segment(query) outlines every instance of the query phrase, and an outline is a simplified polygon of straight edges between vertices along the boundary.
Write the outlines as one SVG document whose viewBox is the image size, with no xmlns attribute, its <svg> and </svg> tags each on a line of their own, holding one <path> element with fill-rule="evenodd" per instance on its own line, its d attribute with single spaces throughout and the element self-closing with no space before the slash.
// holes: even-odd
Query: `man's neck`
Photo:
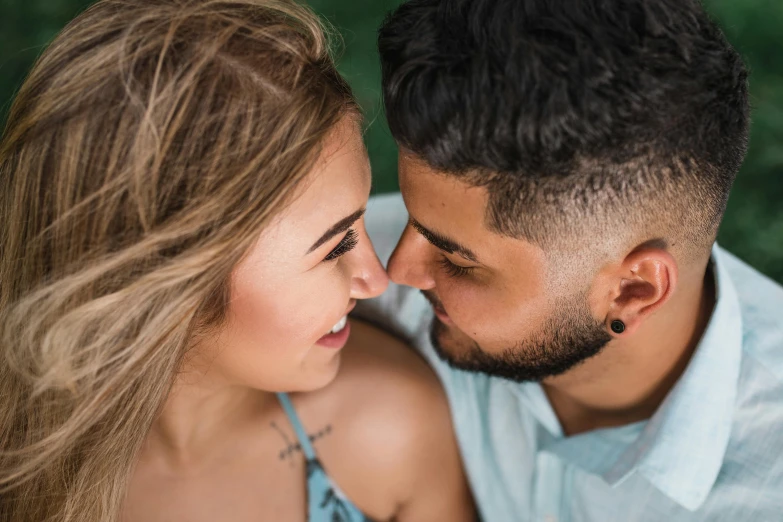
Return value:
<svg viewBox="0 0 783 522">
<path fill-rule="evenodd" d="M 574 435 L 596 429 L 625 425 L 650 418 L 682 375 L 706 328 L 715 305 L 715 287 L 713 273 L 710 269 L 700 278 L 698 272 L 690 278 L 681 278 L 679 289 L 669 302 L 655 314 L 630 338 L 613 341 L 598 355 L 565 374 L 543 381 L 543 387 L 566 435 Z"/>
</svg>

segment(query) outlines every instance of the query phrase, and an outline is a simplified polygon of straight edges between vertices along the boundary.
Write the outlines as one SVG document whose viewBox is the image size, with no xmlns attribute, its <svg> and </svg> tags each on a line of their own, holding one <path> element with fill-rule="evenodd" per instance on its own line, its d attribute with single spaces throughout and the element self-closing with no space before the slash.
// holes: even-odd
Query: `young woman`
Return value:
<svg viewBox="0 0 783 522">
<path fill-rule="evenodd" d="M 397 520 L 402 522 L 471 520 L 473 512 L 442 392 L 426 366 L 404 346 L 363 325 L 345 320 L 356 301 L 382 293 L 388 282 L 363 228 L 362 214 L 370 192 L 370 169 L 360 133 L 360 117 L 348 86 L 335 70 L 318 20 L 309 10 L 283 0 L 101 0 L 72 22 L 43 54 L 15 99 L 0 147 L 0 518 L 11 522 L 316 521 Z"/>
</svg>

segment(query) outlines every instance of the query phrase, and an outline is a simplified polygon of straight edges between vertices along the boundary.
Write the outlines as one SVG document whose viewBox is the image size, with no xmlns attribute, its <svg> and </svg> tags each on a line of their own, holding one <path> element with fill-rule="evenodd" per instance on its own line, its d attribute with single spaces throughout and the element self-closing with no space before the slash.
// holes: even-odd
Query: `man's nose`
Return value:
<svg viewBox="0 0 783 522">
<path fill-rule="evenodd" d="M 434 289 L 435 283 L 431 270 L 431 244 L 408 224 L 388 263 L 387 270 L 392 281 L 423 290 Z"/>
</svg>

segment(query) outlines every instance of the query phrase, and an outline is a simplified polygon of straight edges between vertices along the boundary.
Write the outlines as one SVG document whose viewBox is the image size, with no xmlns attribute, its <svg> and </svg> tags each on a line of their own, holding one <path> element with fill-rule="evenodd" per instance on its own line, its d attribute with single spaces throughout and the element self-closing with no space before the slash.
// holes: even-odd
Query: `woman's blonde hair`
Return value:
<svg viewBox="0 0 783 522">
<path fill-rule="evenodd" d="M 312 12 L 289 0 L 101 0 L 69 24 L 41 56 L 14 101 L 0 148 L 0 521 L 118 521 L 131 470 L 150 426 L 163 405 L 185 353 L 197 333 L 223 319 L 231 271 L 263 229 L 292 198 L 314 164 L 325 136 L 345 114 L 357 110 L 349 88 L 335 69 L 322 25 Z"/>
</svg>

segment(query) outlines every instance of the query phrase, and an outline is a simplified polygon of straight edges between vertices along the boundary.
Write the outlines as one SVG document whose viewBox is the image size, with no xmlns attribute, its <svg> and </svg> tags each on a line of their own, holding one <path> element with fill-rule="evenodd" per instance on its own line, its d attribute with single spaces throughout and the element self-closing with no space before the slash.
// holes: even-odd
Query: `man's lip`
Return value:
<svg viewBox="0 0 783 522">
<path fill-rule="evenodd" d="M 432 307 L 433 311 L 440 321 L 446 324 L 453 324 L 453 323 L 445 309 L 439 299 L 435 298 L 430 292 L 426 291 L 421 291 L 421 293 L 428 301 Z"/>
<path fill-rule="evenodd" d="M 356 306 L 357 302 L 356 300 L 352 300 L 352 301 L 349 305 L 345 314 L 346 315 L 350 314 L 350 313 Z"/>
<path fill-rule="evenodd" d="M 442 323 L 448 324 L 452 324 L 452 320 L 450 318 L 448 314 L 442 306 L 433 305 L 433 309 L 435 314 Z"/>
</svg>

